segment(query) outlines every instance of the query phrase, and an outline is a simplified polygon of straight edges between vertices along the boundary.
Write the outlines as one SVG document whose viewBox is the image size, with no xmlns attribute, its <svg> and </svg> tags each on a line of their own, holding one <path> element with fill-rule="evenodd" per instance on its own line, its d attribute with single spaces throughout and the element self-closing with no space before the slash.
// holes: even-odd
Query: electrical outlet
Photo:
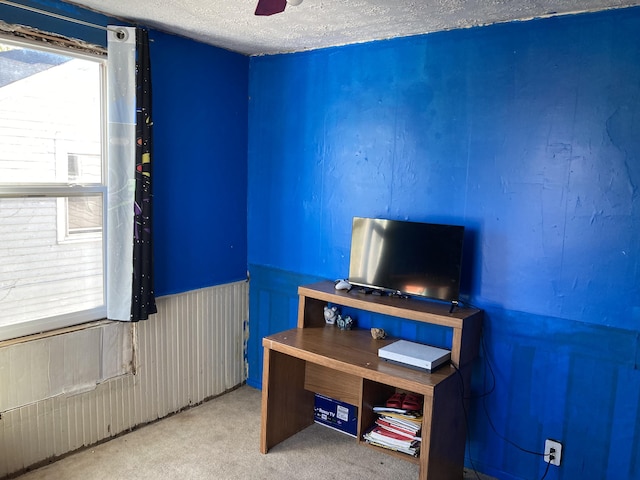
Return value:
<svg viewBox="0 0 640 480">
<path fill-rule="evenodd" d="M 562 445 L 560 442 L 550 439 L 546 439 L 545 443 L 544 458 L 546 462 L 556 466 L 560 466 L 562 450 Z"/>
</svg>

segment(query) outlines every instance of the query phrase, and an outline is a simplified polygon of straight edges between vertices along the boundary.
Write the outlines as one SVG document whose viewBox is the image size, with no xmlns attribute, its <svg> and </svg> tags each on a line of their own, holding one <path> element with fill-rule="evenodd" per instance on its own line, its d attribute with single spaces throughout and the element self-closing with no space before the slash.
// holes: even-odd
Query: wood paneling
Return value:
<svg viewBox="0 0 640 480">
<path fill-rule="evenodd" d="M 157 419 L 222 393 L 242 383 L 245 379 L 244 351 L 243 347 L 248 311 L 248 282 L 239 282 L 158 299 L 158 313 L 147 321 L 132 325 L 136 336 L 136 374 L 121 375 L 101 382 L 98 376 L 91 385 L 85 378 L 71 395 L 63 392 L 0 412 L 0 478 L 52 458 L 111 437 L 134 427 Z M 47 373 L 38 362 L 26 366 L 23 375 L 33 383 Z M 85 354 L 76 356 L 76 364 L 65 366 L 70 375 L 81 370 L 83 363 L 94 362 L 93 355 Z M 16 388 L 27 389 L 32 388 L 15 378 L 1 379 L 3 390 Z M 26 356 L 35 357 L 42 343 L 35 341 L 9 347 L 31 350 Z M 7 349 L 0 349 L 1 358 Z"/>
</svg>

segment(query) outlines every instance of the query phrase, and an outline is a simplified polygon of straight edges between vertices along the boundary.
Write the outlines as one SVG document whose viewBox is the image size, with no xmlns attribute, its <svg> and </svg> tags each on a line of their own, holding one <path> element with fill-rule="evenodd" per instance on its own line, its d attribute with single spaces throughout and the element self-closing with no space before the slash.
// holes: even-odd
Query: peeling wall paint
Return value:
<svg viewBox="0 0 640 480">
<path fill-rule="evenodd" d="M 0 478 L 12 478 L 34 466 L 108 439 L 233 389 L 244 382 L 242 333 L 244 320 L 247 316 L 248 282 L 237 282 L 158 299 L 158 313 L 148 320 L 134 325 L 116 322 L 68 335 L 61 335 L 0 348 Z M 132 329 L 136 329 L 136 375 L 126 371 L 112 372 L 112 377 L 100 376 L 100 365 L 108 371 L 116 359 L 127 361 L 131 353 L 128 336 Z M 106 351 L 117 349 L 114 358 Z"/>
<path fill-rule="evenodd" d="M 32 466 L 108 438 L 191 405 L 241 384 L 244 380 L 242 326 L 247 317 L 248 289 L 246 278 L 246 156 L 247 58 L 189 40 L 151 31 L 154 96 L 155 162 L 154 167 L 156 292 L 159 297 L 157 317 L 135 326 L 110 324 L 106 327 L 0 348 L 0 479 Z M 25 24 L 98 43 L 104 43 L 106 32 L 16 9 L 0 3 L 0 16 L 5 20 Z M 105 17 L 53 0 L 43 0 L 45 8 L 106 26 Z M 135 375 L 121 374 L 133 369 Z"/>
<path fill-rule="evenodd" d="M 131 373 L 130 363 L 132 348 L 129 323 L 105 323 L 97 326 L 61 335 L 51 336 L 26 342 L 0 347 L 0 411 L 5 411 L 31 404 L 59 395 L 72 395 L 95 389 L 98 384 L 120 375 Z"/>
</svg>

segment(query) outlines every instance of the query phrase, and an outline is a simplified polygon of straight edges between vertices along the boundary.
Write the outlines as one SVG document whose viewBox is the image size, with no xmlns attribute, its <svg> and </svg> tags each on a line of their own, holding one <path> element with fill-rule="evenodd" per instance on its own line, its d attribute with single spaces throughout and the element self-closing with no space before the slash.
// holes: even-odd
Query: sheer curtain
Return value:
<svg viewBox="0 0 640 480">
<path fill-rule="evenodd" d="M 152 171 L 151 166 L 152 136 L 150 67 L 147 31 L 139 28 L 110 26 L 108 32 L 108 174 L 109 178 L 107 234 L 107 317 L 112 320 L 131 321 L 144 320 L 157 311 L 153 286 L 152 223 Z"/>
</svg>

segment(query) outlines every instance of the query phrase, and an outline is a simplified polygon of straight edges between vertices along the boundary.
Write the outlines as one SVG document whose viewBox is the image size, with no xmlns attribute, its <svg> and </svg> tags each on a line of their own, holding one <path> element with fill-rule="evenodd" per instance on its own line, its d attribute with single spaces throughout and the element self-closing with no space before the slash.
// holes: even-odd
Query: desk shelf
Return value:
<svg viewBox="0 0 640 480">
<path fill-rule="evenodd" d="M 270 448 L 313 423 L 314 394 L 319 393 L 358 407 L 357 439 L 363 444 L 362 435 L 376 421 L 373 406 L 382 404 L 395 390 L 410 391 L 424 396 L 421 454 L 419 458 L 372 446 L 368 447 L 420 464 L 420 480 L 462 479 L 466 429 L 461 391 L 470 391 L 470 363 L 477 354 L 483 313 L 475 309 L 457 309 L 449 314 L 449 306 L 420 300 L 385 297 L 335 291 L 331 282 L 321 282 L 310 286 L 299 287 L 298 327 L 263 338 L 264 364 L 262 397 L 261 452 L 266 454 Z M 323 311 L 327 303 L 453 328 L 452 364 L 443 366 L 432 373 L 420 371 L 386 362 L 378 357 L 378 349 L 394 340 L 374 340 L 368 330 L 341 331 L 337 327 L 325 325 Z"/>
</svg>

